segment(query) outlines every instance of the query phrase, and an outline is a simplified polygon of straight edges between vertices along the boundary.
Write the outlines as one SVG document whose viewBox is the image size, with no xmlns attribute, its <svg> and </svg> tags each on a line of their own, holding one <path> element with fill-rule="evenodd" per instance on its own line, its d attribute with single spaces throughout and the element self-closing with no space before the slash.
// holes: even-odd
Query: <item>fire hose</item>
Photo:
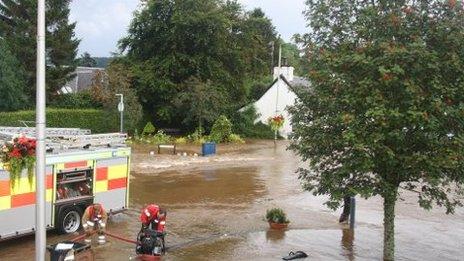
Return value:
<svg viewBox="0 0 464 261">
<path fill-rule="evenodd" d="M 109 233 L 110 232 L 104 232 L 107 236 L 123 241 L 128 243 L 132 243 L 137 245 L 138 243 L 137 241 L 125 238 L 124 237 Z"/>
<path fill-rule="evenodd" d="M 137 241 L 125 238 L 121 236 L 110 233 L 105 231 L 104 234 L 110 237 L 123 241 L 128 243 L 137 244 Z M 85 237 L 93 235 L 93 234 L 97 232 L 93 231 L 89 234 L 91 235 L 85 234 L 83 234 L 76 237 L 70 240 L 71 241 L 75 242 L 78 241 L 83 240 Z"/>
</svg>

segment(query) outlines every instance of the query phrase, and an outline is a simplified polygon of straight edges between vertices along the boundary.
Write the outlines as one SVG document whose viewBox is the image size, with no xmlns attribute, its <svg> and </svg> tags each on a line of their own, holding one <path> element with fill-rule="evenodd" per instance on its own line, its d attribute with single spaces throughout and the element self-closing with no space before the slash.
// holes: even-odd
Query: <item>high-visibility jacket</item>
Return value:
<svg viewBox="0 0 464 261">
<path fill-rule="evenodd" d="M 159 206 L 155 204 L 151 204 L 142 209 L 140 220 L 144 226 L 148 226 L 152 223 L 152 229 L 160 231 L 164 231 L 165 221 L 166 220 L 158 220 L 158 214 L 160 210 Z"/>
<path fill-rule="evenodd" d="M 95 226 L 95 222 L 99 222 L 98 223 L 101 228 L 105 228 L 108 217 L 106 212 L 100 204 L 100 210 L 97 210 L 93 207 L 98 204 L 94 204 L 87 207 L 82 217 L 82 224 L 85 230 L 86 229 L 90 227 L 92 228 Z"/>
</svg>

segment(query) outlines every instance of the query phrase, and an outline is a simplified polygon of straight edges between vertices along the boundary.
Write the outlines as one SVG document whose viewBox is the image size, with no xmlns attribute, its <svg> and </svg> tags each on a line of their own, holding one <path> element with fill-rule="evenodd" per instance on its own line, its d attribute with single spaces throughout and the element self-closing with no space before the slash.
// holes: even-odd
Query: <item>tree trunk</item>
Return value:
<svg viewBox="0 0 464 261">
<path fill-rule="evenodd" d="M 388 192 L 384 196 L 384 249 L 383 253 L 385 261 L 393 261 L 394 259 L 395 246 L 394 233 L 395 208 L 397 196 L 398 188 L 394 187 Z"/>
</svg>

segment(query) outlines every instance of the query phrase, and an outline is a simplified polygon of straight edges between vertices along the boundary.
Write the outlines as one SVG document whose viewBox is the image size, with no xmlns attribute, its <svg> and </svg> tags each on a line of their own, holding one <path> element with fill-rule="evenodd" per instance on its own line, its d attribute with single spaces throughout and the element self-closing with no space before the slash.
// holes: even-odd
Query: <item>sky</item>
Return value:
<svg viewBox="0 0 464 261">
<path fill-rule="evenodd" d="M 139 6 L 139 0 L 73 0 L 70 6 L 71 10 L 70 21 L 77 23 L 75 32 L 77 38 L 82 40 L 79 47 L 79 55 L 86 51 L 95 57 L 110 56 L 112 52 L 117 51 L 117 41 L 126 35 L 128 26 L 130 25 L 133 13 Z M 273 22 L 278 32 L 286 41 L 290 41 L 292 36 L 297 33 L 305 33 L 305 21 L 302 13 L 305 7 L 304 4 L 305 0 L 238 0 L 244 5 L 246 10 L 250 10 L 259 6 Z"/>
</svg>

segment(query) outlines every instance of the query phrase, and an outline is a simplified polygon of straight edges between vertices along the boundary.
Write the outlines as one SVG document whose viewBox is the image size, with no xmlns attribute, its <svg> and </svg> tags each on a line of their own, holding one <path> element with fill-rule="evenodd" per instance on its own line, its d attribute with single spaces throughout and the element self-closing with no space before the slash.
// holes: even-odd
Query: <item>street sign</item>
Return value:
<svg viewBox="0 0 464 261">
<path fill-rule="evenodd" d="M 119 112 L 123 112 L 124 110 L 124 103 L 123 102 L 119 102 L 118 106 L 118 110 Z"/>
</svg>

